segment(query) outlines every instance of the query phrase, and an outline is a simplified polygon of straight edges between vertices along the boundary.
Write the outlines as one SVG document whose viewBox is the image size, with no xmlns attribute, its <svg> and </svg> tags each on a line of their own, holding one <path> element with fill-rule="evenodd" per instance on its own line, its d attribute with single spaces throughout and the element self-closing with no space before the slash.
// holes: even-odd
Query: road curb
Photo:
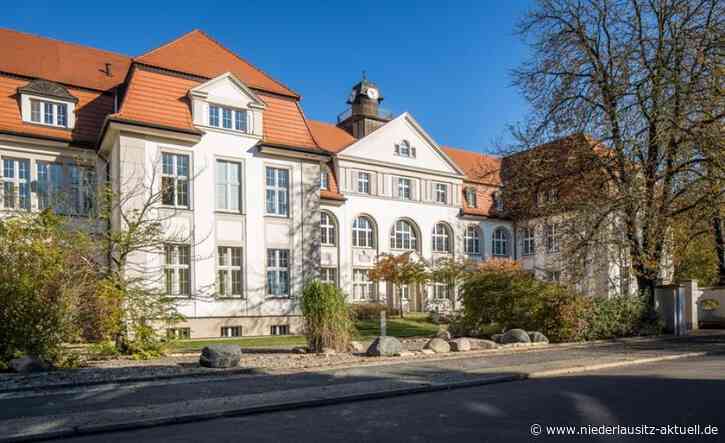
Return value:
<svg viewBox="0 0 725 443">
<path fill-rule="evenodd" d="M 75 437 L 114 432 L 212 420 L 217 419 L 324 406 L 435 392 L 542 378 L 620 367 L 705 356 L 720 353 L 716 351 L 703 351 L 628 360 L 594 365 L 576 366 L 565 368 L 485 377 L 469 380 L 449 382 L 426 382 L 418 383 L 414 386 L 318 399 L 274 403 L 266 405 L 238 408 L 213 412 L 197 413 L 175 416 L 161 417 L 110 424 L 81 426 L 53 431 L 39 432 L 32 434 L 20 435 L 4 438 L 0 437 L 0 443 L 31 442 L 52 439 Z"/>
</svg>

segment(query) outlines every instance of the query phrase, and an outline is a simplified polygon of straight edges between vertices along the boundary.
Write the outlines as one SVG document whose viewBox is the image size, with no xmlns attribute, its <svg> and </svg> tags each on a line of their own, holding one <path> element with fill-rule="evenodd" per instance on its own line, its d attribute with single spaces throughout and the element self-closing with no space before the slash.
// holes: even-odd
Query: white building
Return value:
<svg viewBox="0 0 725 443">
<path fill-rule="evenodd" d="M 298 333 L 302 325 L 298 303 L 304 280 L 317 277 L 338 283 L 353 302 L 378 301 L 413 311 L 452 306 L 453 292 L 443 285 L 415 288 L 376 287 L 366 275 L 379 254 L 411 251 L 427 261 L 442 256 L 479 259 L 520 256 L 514 222 L 501 217 L 503 203 L 498 195 L 500 159 L 440 145 L 407 112 L 394 118 L 377 108 L 382 98 L 376 86 L 365 79 L 354 87 L 348 102 L 351 106 L 335 125 L 305 119 L 298 94 L 196 30 L 136 58 L 0 29 L 0 152 L 2 191 L 0 210 L 3 215 L 52 207 L 81 221 L 94 206 L 90 184 L 108 181 L 123 201 L 124 211 L 116 212 L 110 229 L 123 229 L 125 213 L 145 207 L 152 199 L 151 213 L 163 222 L 168 242 L 161 251 L 134 254 L 130 271 L 155 275 L 158 286 L 178 298 L 178 308 L 188 319 L 169 332 L 182 336 L 207 337 Z"/>
</svg>

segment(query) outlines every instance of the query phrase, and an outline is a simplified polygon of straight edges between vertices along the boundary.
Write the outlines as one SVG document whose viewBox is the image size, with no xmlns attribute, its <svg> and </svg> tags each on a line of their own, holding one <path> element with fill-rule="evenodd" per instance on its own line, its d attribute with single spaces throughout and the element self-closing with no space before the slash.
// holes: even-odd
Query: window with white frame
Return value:
<svg viewBox="0 0 725 443">
<path fill-rule="evenodd" d="M 442 223 L 437 223 L 434 227 L 432 238 L 433 242 L 433 251 L 441 253 L 452 253 L 452 248 L 451 235 L 450 230 L 446 224 Z"/>
<path fill-rule="evenodd" d="M 272 325 L 270 329 L 270 334 L 273 335 L 289 335 L 289 325 Z"/>
<path fill-rule="evenodd" d="M 162 153 L 162 179 L 161 183 L 162 189 L 162 205 L 186 208 L 189 208 L 189 156 L 183 154 L 165 153 Z"/>
<path fill-rule="evenodd" d="M 546 224 L 544 227 L 544 240 L 546 248 L 546 253 L 559 253 L 559 247 L 558 224 Z"/>
<path fill-rule="evenodd" d="M 441 282 L 434 282 L 433 286 L 434 298 L 439 300 L 444 299 L 451 299 L 452 290 L 452 286 L 449 284 Z"/>
<path fill-rule="evenodd" d="M 322 167 L 320 175 L 320 189 L 323 190 L 329 190 L 329 173 L 327 169 Z"/>
<path fill-rule="evenodd" d="M 396 298 L 399 300 L 408 300 L 410 296 L 410 286 L 408 285 L 397 285 L 395 286 L 395 290 Z"/>
<path fill-rule="evenodd" d="M 242 327 L 240 326 L 223 326 L 225 327 L 221 327 L 221 332 L 220 336 L 229 338 L 230 337 L 241 337 L 242 335 Z"/>
<path fill-rule="evenodd" d="M 398 177 L 398 198 L 405 200 L 412 200 L 412 180 L 408 178 Z"/>
<path fill-rule="evenodd" d="M 353 269 L 353 301 L 359 301 L 372 300 L 374 293 L 374 283 L 370 278 L 368 269 Z"/>
<path fill-rule="evenodd" d="M 413 227 L 411 223 L 405 220 L 400 220 L 396 222 L 391 231 L 390 240 L 390 246 L 392 249 L 417 250 L 417 237 L 415 228 Z"/>
<path fill-rule="evenodd" d="M 64 103 L 59 103 L 34 99 L 30 99 L 31 111 L 31 122 L 47 125 L 62 127 L 68 127 L 68 105 Z"/>
<path fill-rule="evenodd" d="M 324 283 L 336 285 L 337 283 L 337 269 L 333 267 L 322 267 L 320 274 L 320 282 Z"/>
<path fill-rule="evenodd" d="M 358 172 L 357 177 L 357 190 L 359 193 L 370 194 L 370 173 L 364 172 Z"/>
<path fill-rule="evenodd" d="M 320 224 L 321 232 L 321 244 L 327 246 L 334 246 L 336 243 L 336 227 L 334 219 L 332 215 L 328 213 L 323 211 L 321 214 L 321 220 Z"/>
<path fill-rule="evenodd" d="M 191 339 L 191 329 L 188 327 L 182 327 L 180 328 L 167 328 L 167 338 L 171 340 L 186 339 Z"/>
<path fill-rule="evenodd" d="M 289 171 L 285 169 L 270 167 L 266 167 L 266 212 L 269 215 L 284 216 L 289 216 Z"/>
<path fill-rule="evenodd" d="M 375 246 L 374 239 L 375 238 L 374 231 L 374 227 L 372 222 L 368 217 L 360 216 L 353 220 L 352 233 L 353 247 L 366 248 L 372 248 Z"/>
<path fill-rule="evenodd" d="M 165 287 L 167 295 L 176 296 L 189 296 L 191 293 L 191 249 L 189 245 L 173 244 L 164 244 L 165 258 Z"/>
<path fill-rule="evenodd" d="M 239 212 L 241 208 L 241 163 L 224 160 L 216 160 L 216 201 L 217 210 Z"/>
<path fill-rule="evenodd" d="M 503 212 L 504 208 L 504 204 L 503 200 L 502 193 L 497 191 L 493 194 L 494 204 L 495 209 L 498 213 Z"/>
<path fill-rule="evenodd" d="M 545 271 L 545 280 L 547 280 L 553 282 L 560 282 L 561 278 L 561 272 L 559 271 L 552 271 L 549 270 Z"/>
<path fill-rule="evenodd" d="M 4 209 L 18 209 L 31 210 L 30 187 L 30 161 L 26 159 L 3 158 L 3 174 L 2 178 L 3 186 L 2 190 L 3 192 L 2 198 Z"/>
<path fill-rule="evenodd" d="M 464 233 L 464 243 L 465 253 L 469 255 L 476 255 L 476 256 L 481 254 L 481 247 L 480 243 L 481 235 L 480 227 L 472 225 L 468 225 Z"/>
<path fill-rule="evenodd" d="M 492 252 L 493 256 L 504 257 L 509 256 L 509 234 L 507 229 L 500 227 L 493 231 Z"/>
<path fill-rule="evenodd" d="M 241 297 L 243 293 L 242 286 L 242 266 L 243 262 L 242 253 L 243 251 L 241 247 L 233 247 L 221 246 L 217 248 L 217 288 L 219 296 L 224 297 Z"/>
<path fill-rule="evenodd" d="M 68 215 L 88 215 L 92 213 L 95 207 L 96 199 L 96 185 L 95 172 L 92 168 L 71 164 L 54 163 L 42 161 L 36 161 L 37 182 L 36 193 L 38 200 L 38 206 L 39 210 L 50 209 L 57 213 Z"/>
<path fill-rule="evenodd" d="M 410 145 L 410 143 L 406 140 L 402 140 L 399 144 L 395 145 L 395 153 L 400 156 L 405 157 L 416 157 L 416 149 Z"/>
<path fill-rule="evenodd" d="M 209 126 L 216 127 L 238 131 L 245 133 L 248 133 L 247 122 L 247 110 L 226 107 L 222 107 L 217 105 L 209 105 L 209 117 L 208 122 Z"/>
<path fill-rule="evenodd" d="M 475 188 L 471 187 L 467 187 L 465 191 L 465 195 L 466 203 L 469 208 L 477 208 L 477 196 Z"/>
<path fill-rule="evenodd" d="M 533 227 L 521 228 L 520 234 L 522 239 L 522 256 L 530 256 L 535 254 L 535 233 Z"/>
<path fill-rule="evenodd" d="M 444 204 L 448 204 L 448 185 L 444 183 L 435 183 L 434 189 L 435 193 L 435 200 L 437 203 Z"/>
<path fill-rule="evenodd" d="M 267 295 L 275 297 L 289 297 L 290 293 L 289 282 L 290 282 L 289 267 L 289 249 L 267 249 Z"/>
</svg>

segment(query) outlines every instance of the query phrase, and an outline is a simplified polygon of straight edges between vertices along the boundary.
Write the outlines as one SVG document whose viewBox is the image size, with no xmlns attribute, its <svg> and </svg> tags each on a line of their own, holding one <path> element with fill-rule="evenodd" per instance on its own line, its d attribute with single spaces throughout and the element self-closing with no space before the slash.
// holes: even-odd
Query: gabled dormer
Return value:
<svg viewBox="0 0 725 443">
<path fill-rule="evenodd" d="M 206 129 L 217 130 L 233 134 L 263 137 L 263 112 L 266 107 L 265 103 L 250 89 L 231 73 L 227 72 L 188 91 L 191 104 L 193 122 L 195 126 Z"/>
<path fill-rule="evenodd" d="M 20 99 L 22 120 L 27 123 L 72 129 L 75 125 L 75 108 L 79 98 L 74 96 L 61 84 L 41 79 L 36 79 L 17 89 Z"/>
</svg>

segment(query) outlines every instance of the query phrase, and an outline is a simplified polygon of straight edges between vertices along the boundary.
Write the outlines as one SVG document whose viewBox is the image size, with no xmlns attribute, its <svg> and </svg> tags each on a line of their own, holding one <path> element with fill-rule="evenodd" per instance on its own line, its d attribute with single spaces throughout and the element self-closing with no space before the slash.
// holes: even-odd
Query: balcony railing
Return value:
<svg viewBox="0 0 725 443">
<path fill-rule="evenodd" d="M 378 108 L 377 113 L 369 116 L 391 120 L 394 116 L 393 112 L 389 110 L 381 108 Z M 352 109 L 353 108 L 349 107 L 337 116 L 337 123 L 344 121 L 352 115 Z"/>
</svg>

